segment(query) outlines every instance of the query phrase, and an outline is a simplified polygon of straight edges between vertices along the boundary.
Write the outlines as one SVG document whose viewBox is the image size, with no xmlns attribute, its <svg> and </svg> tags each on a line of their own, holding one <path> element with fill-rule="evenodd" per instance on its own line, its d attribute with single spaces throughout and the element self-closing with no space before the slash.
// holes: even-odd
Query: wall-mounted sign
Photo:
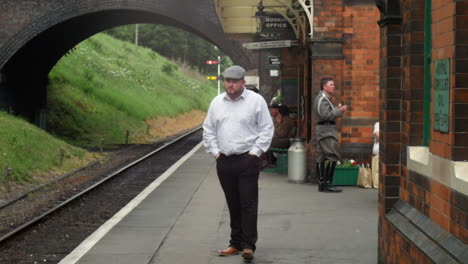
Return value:
<svg viewBox="0 0 468 264">
<path fill-rule="evenodd" d="M 267 57 L 268 65 L 269 66 L 276 65 L 280 65 L 281 63 L 280 59 L 276 56 L 269 56 Z"/>
<path fill-rule="evenodd" d="M 282 15 L 269 13 L 266 17 L 262 17 L 261 27 L 256 37 L 260 41 L 274 40 L 287 39 L 292 39 L 292 40 L 296 39 L 294 32 L 292 28 L 287 19 L 285 19 Z"/>
<path fill-rule="evenodd" d="M 278 41 L 268 41 L 258 42 L 244 43 L 241 45 L 245 48 L 250 49 L 265 49 L 278 48 L 289 47 L 298 45 L 298 41 L 296 40 L 280 40 Z"/>
<path fill-rule="evenodd" d="M 435 63 L 434 98 L 434 129 L 443 132 L 449 132 L 449 109 L 450 87 L 450 61 L 447 57 L 447 59 L 436 60 Z"/>
</svg>

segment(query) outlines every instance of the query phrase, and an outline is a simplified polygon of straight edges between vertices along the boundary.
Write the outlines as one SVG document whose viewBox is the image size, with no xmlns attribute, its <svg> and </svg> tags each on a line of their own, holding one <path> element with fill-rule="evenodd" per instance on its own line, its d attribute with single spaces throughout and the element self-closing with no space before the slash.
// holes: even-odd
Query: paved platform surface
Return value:
<svg viewBox="0 0 468 264">
<path fill-rule="evenodd" d="M 216 175 L 215 160 L 199 145 L 174 166 L 140 196 L 136 198 L 59 263 L 102 264 L 119 263 L 146 264 L 214 264 L 221 263 L 225 264 L 244 263 L 240 255 L 228 257 L 218 257 L 215 251 L 227 247 L 229 239 L 229 214 L 223 193 Z M 316 184 L 306 183 L 302 184 L 288 183 L 287 174 L 261 173 L 259 184 L 260 189 L 258 230 L 259 236 L 255 258 L 251 263 L 297 264 L 308 263 L 352 264 L 357 263 L 377 263 L 377 232 L 378 204 L 377 189 L 363 189 L 353 186 L 343 186 L 343 193 L 318 193 Z"/>
</svg>

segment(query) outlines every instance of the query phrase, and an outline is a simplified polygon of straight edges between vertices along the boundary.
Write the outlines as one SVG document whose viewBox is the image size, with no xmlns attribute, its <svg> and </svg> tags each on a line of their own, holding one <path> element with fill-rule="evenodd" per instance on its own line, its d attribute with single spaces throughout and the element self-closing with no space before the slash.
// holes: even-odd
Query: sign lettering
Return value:
<svg viewBox="0 0 468 264">
<path fill-rule="evenodd" d="M 446 59 L 436 60 L 435 62 L 434 99 L 434 129 L 443 132 L 449 132 L 449 109 L 450 87 L 449 77 L 450 75 L 450 62 L 448 58 Z"/>
<path fill-rule="evenodd" d="M 294 32 L 292 28 L 287 19 L 282 16 L 278 14 L 273 13 L 269 13 L 266 17 L 262 18 L 261 27 L 260 31 L 259 31 L 257 36 L 257 40 L 263 41 L 268 40 L 277 40 L 296 39 Z"/>
</svg>

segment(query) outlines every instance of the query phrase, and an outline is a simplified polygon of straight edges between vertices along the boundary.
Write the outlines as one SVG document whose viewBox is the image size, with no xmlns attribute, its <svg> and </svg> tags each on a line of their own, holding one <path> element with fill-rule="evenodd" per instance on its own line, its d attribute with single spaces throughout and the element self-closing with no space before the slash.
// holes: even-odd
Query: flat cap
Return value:
<svg viewBox="0 0 468 264">
<path fill-rule="evenodd" d="M 242 67 L 236 65 L 226 68 L 223 74 L 224 79 L 244 79 L 245 75 L 245 71 Z"/>
</svg>

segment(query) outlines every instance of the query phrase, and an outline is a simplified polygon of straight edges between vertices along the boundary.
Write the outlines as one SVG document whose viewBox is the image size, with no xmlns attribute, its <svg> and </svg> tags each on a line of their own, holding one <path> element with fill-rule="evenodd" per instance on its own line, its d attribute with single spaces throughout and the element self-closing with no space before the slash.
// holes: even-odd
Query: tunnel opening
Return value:
<svg viewBox="0 0 468 264">
<path fill-rule="evenodd" d="M 46 128 L 47 98 L 48 74 L 58 61 L 80 42 L 98 33 L 108 29 L 123 25 L 140 23 L 157 24 L 172 26 L 193 33 L 210 42 L 215 42 L 196 29 L 188 26 L 174 19 L 150 12 L 130 10 L 109 10 L 85 14 L 67 20 L 53 26 L 39 33 L 19 49 L 7 62 L 0 72 L 0 110 L 7 111 L 15 115 L 23 117 L 28 121 L 44 129 Z"/>
</svg>

